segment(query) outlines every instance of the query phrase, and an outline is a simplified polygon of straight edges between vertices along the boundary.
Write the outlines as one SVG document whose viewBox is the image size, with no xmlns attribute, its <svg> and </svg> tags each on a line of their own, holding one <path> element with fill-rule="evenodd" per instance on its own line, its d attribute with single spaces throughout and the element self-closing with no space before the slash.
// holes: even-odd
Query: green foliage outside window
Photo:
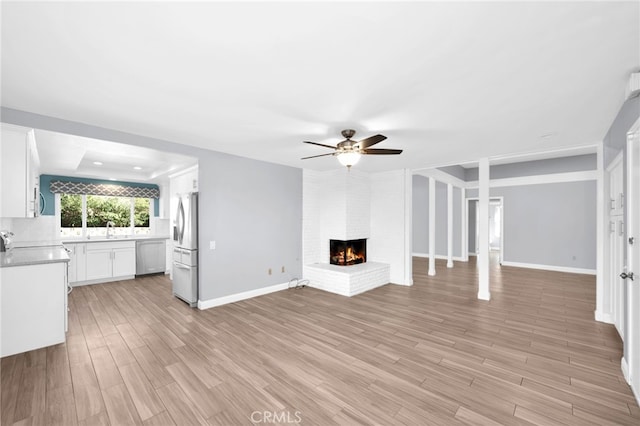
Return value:
<svg viewBox="0 0 640 426">
<path fill-rule="evenodd" d="M 100 196 L 87 195 L 87 227 L 107 227 L 107 222 L 112 221 L 116 227 L 126 227 L 130 226 L 130 200 L 127 198 Z"/>
<path fill-rule="evenodd" d="M 134 215 L 135 227 L 150 227 L 149 221 L 150 203 L 150 199 L 146 198 L 136 198 L 135 201 L 134 211 Z"/>
<path fill-rule="evenodd" d="M 61 194 L 61 227 L 66 228 L 82 228 L 82 196 L 74 194 Z"/>
<path fill-rule="evenodd" d="M 116 227 L 131 227 L 131 198 L 121 197 L 102 196 L 86 195 L 87 205 L 87 227 L 107 227 L 107 222 L 112 221 Z M 60 198 L 61 202 L 61 228 L 78 228 L 82 227 L 82 196 L 73 194 L 61 194 Z M 150 200 L 147 198 L 136 198 L 134 205 L 134 223 L 135 227 L 149 227 L 149 216 Z"/>
</svg>

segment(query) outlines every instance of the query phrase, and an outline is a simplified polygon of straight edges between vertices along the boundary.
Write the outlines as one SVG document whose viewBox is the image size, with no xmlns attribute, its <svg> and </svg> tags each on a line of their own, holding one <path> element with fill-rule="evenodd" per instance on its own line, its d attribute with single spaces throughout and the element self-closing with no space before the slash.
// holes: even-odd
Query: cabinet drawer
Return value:
<svg viewBox="0 0 640 426">
<path fill-rule="evenodd" d="M 198 266 L 198 250 L 189 250 L 177 248 L 174 247 L 173 252 L 173 261 L 176 262 L 181 263 L 185 265 L 192 266 Z"/>
<path fill-rule="evenodd" d="M 136 241 L 116 241 L 112 242 L 97 242 L 93 243 L 89 242 L 87 244 L 87 251 L 92 251 L 111 250 L 116 249 L 131 248 L 135 249 Z"/>
</svg>

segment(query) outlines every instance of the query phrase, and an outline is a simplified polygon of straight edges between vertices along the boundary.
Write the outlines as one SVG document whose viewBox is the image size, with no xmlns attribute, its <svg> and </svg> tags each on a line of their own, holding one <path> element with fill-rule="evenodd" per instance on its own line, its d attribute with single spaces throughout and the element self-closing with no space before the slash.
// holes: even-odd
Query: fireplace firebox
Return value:
<svg viewBox="0 0 640 426">
<path fill-rule="evenodd" d="M 332 240 L 330 242 L 330 264 L 345 266 L 366 263 L 366 239 L 349 240 L 345 241 L 341 240 Z"/>
</svg>

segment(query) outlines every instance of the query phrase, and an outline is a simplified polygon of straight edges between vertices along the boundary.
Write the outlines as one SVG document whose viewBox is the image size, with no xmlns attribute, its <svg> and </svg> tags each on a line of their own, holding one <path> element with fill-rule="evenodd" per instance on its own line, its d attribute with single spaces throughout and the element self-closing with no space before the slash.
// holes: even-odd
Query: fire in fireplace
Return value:
<svg viewBox="0 0 640 426">
<path fill-rule="evenodd" d="M 330 262 L 331 264 L 344 266 L 358 264 L 366 262 L 366 239 L 358 239 L 356 240 L 349 240 L 345 241 L 341 240 L 330 240 Z"/>
</svg>

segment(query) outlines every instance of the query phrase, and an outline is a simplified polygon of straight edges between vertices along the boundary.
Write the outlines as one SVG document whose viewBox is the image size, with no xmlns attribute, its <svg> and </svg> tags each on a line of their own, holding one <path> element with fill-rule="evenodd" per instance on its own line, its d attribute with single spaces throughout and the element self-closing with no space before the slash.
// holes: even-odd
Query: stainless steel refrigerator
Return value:
<svg viewBox="0 0 640 426">
<path fill-rule="evenodd" d="M 198 232 L 197 228 L 198 220 L 198 193 L 192 192 L 178 195 L 179 198 L 173 232 L 173 294 L 187 303 L 192 307 L 197 306 L 198 296 Z"/>
</svg>

